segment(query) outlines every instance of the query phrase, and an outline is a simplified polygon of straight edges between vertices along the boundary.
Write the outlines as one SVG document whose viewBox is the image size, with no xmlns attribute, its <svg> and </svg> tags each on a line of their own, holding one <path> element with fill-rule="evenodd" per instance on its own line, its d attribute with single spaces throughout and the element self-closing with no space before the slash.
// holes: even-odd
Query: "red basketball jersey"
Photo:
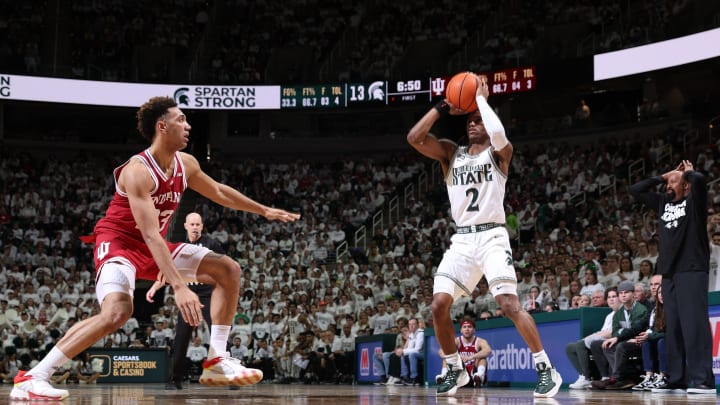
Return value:
<svg viewBox="0 0 720 405">
<path fill-rule="evenodd" d="M 477 353 L 476 342 L 477 344 L 477 337 L 474 336 L 472 342 L 467 344 L 464 341 L 463 336 L 458 336 L 458 351 L 461 356 L 466 355 L 471 356 Z M 472 375 L 474 371 L 475 361 L 476 360 L 473 359 L 465 361 L 465 366 L 469 374 Z"/>
<path fill-rule="evenodd" d="M 187 186 L 184 166 L 178 152 L 175 155 L 174 170 L 171 177 L 167 177 L 149 152 L 146 150 L 133 156 L 126 162 L 114 170 L 115 188 L 115 193 L 104 217 L 96 224 L 94 232 L 96 236 L 95 255 L 96 270 L 106 262 L 111 259 L 131 264 L 136 270 L 136 278 L 155 280 L 158 270 L 153 258 L 143 239 L 132 214 L 126 193 L 120 190 L 118 186 L 118 180 L 121 173 L 131 160 L 136 159 L 143 163 L 149 172 L 155 184 L 151 196 L 158 214 L 158 222 L 161 236 L 166 236 L 173 215 L 177 208 L 182 195 Z M 169 248 L 172 252 L 180 244 L 168 243 Z"/>
</svg>

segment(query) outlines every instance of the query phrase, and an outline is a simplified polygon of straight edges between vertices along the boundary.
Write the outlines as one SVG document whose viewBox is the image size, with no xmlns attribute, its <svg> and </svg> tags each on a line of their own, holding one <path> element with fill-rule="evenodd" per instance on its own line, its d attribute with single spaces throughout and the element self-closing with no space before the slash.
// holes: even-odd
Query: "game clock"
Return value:
<svg viewBox="0 0 720 405">
<path fill-rule="evenodd" d="M 393 91 L 388 93 L 388 97 L 387 104 L 404 103 L 420 101 L 427 102 L 431 101 L 430 86 L 430 81 L 427 77 L 426 79 L 418 79 L 395 81 L 393 86 L 390 86 Z"/>
</svg>

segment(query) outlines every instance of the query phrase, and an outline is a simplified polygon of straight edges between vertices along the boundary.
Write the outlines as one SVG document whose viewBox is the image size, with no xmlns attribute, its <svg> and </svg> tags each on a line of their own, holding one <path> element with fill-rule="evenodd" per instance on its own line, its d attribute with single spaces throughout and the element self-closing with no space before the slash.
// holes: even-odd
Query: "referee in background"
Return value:
<svg viewBox="0 0 720 405">
<path fill-rule="evenodd" d="M 172 372 L 169 380 L 166 384 L 166 389 L 174 390 L 178 390 L 182 389 L 182 382 L 184 378 L 186 370 L 186 354 L 192 335 L 193 329 L 179 313 L 175 331 L 175 338 L 172 344 L 171 354 L 172 358 Z M 201 217 L 198 213 L 192 212 L 186 216 L 184 227 L 186 231 L 186 236 L 184 242 L 205 247 L 219 254 L 226 254 L 221 244 L 206 234 L 203 234 L 203 222 Z M 195 282 L 188 283 L 191 290 L 198 295 L 199 300 L 203 306 L 202 310 L 204 319 L 207 323 L 209 328 L 211 328 L 211 315 L 210 311 L 211 297 L 214 286 Z"/>
</svg>

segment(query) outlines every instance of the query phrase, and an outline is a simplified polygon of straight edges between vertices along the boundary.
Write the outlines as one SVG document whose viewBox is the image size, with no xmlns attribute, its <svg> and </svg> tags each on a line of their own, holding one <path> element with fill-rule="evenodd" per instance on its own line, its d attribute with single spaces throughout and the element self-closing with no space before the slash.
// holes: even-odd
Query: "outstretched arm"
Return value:
<svg viewBox="0 0 720 405">
<path fill-rule="evenodd" d="M 186 153 L 180 153 L 187 172 L 187 176 L 188 186 L 192 189 L 216 203 L 225 207 L 257 214 L 262 216 L 270 220 L 278 220 L 282 222 L 289 222 L 294 221 L 300 218 L 300 214 L 291 213 L 281 209 L 269 207 L 255 201 L 229 186 L 219 183 L 202 171 L 198 162 L 193 156 Z"/>
</svg>

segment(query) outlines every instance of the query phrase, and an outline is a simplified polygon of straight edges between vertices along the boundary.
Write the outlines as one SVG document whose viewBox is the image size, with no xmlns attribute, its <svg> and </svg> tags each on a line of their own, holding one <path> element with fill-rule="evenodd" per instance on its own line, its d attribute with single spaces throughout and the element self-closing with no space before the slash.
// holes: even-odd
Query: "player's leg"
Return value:
<svg viewBox="0 0 720 405">
<path fill-rule="evenodd" d="M 562 378 L 552 365 L 544 349 L 534 320 L 530 314 L 523 310 L 517 295 L 517 281 L 513 265 L 511 248 L 504 228 L 498 228 L 484 233 L 486 252 L 481 258 L 482 266 L 485 272 L 490 290 L 506 317 L 512 320 L 520 334 L 532 352 L 535 365 L 538 376 L 538 383 L 534 391 L 534 397 L 551 397 L 556 394 L 562 383 Z"/>
<path fill-rule="evenodd" d="M 467 250 L 466 237 L 459 239 L 456 234 L 450 249 L 444 255 L 434 279 L 432 311 L 436 337 L 444 355 L 447 371 L 443 380 L 438 386 L 437 395 L 454 395 L 458 388 L 467 384 L 470 379 L 460 357 L 455 341 L 455 329 L 450 312 L 450 308 L 455 299 L 463 295 L 471 295 L 471 291 L 482 277 L 482 273 L 467 255 L 461 254 L 462 250 Z"/>
<path fill-rule="evenodd" d="M 180 244 L 173 251 L 174 263 L 185 279 L 197 281 L 214 286 L 211 298 L 210 309 L 212 323 L 208 359 L 203 364 L 203 372 L 200 378 L 200 383 L 208 385 L 222 386 L 227 385 L 249 385 L 257 383 L 264 377 L 261 370 L 244 367 L 239 359 L 232 358 L 227 350 L 228 339 L 238 299 L 240 286 L 240 268 L 239 264 L 227 256 L 218 254 L 203 247 L 189 244 Z"/>
<path fill-rule="evenodd" d="M 56 346 L 32 369 L 26 372 L 22 370 L 15 379 L 15 384 L 10 396 L 14 399 L 27 400 L 61 400 L 69 395 L 68 391 L 55 389 L 47 382 L 56 369 L 81 353 L 95 342 L 120 328 L 132 314 L 133 308 L 132 296 L 135 284 L 135 272 L 130 266 L 116 262 L 108 262 L 101 267 L 97 282 L 96 293 L 101 306 L 100 313 L 81 322 L 69 329 L 63 338 L 59 340 Z"/>
<path fill-rule="evenodd" d="M 477 359 L 474 366 L 473 380 L 475 388 L 479 388 L 485 384 L 486 379 L 487 363 L 487 359 Z"/>
</svg>

